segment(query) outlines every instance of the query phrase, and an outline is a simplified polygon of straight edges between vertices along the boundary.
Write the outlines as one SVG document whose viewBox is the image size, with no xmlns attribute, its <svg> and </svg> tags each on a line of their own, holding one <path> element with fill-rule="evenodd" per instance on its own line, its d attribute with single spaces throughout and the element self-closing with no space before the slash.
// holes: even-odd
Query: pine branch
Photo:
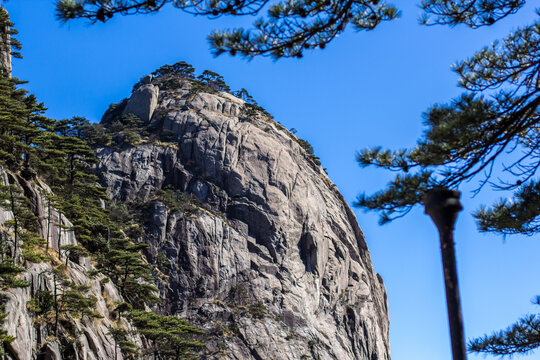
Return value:
<svg viewBox="0 0 540 360">
<path fill-rule="evenodd" d="M 494 333 L 489 336 L 480 337 L 469 342 L 468 346 L 469 352 L 487 353 L 495 355 L 505 355 L 524 354 L 532 351 L 540 346 L 540 316 L 536 315 L 529 315 L 520 319 L 513 325 L 502 331 Z"/>
</svg>

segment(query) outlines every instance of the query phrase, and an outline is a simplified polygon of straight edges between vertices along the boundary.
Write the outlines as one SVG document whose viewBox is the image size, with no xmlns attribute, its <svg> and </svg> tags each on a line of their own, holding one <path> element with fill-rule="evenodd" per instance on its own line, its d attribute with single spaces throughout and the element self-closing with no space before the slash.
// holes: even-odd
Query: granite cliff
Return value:
<svg viewBox="0 0 540 360">
<path fill-rule="evenodd" d="M 2 138 L 0 177 L 0 326 L 0 357 L 14 360 L 107 359 L 166 359 L 193 354 L 191 349 L 180 352 L 183 341 L 145 321 L 158 314 L 179 316 L 206 333 L 193 333 L 206 344 L 193 345 L 199 359 L 254 360 L 338 359 L 343 360 L 390 360 L 387 299 L 382 279 L 375 273 L 363 235 L 350 208 L 318 162 L 310 145 L 282 127 L 243 90 L 232 94 L 220 76 L 208 70 L 195 79 L 191 65 L 182 63 L 162 67 L 136 84 L 130 97 L 110 106 L 99 125 L 90 125 L 79 118 L 54 124 L 42 117 L 34 118 L 49 125 L 36 125 L 33 130 L 59 144 L 20 147 L 29 154 L 17 154 L 17 138 Z M 90 179 L 80 187 L 98 195 L 80 194 L 62 201 L 41 177 L 60 163 L 68 175 L 56 178 L 56 189 L 62 193 L 61 180 L 69 184 L 70 176 Z M 129 271 L 143 268 L 130 279 L 132 288 L 145 293 L 126 292 Z M 105 201 L 94 181 L 99 179 L 111 201 Z M 86 218 L 85 211 L 92 214 L 84 224 L 77 216 L 68 218 L 62 210 Z M 107 259 L 111 256 L 125 256 L 121 267 Z M 26 211 L 29 217 L 24 226 L 17 222 Z M 169 324 L 179 319 L 161 317 L 159 321 Z M 151 300 L 153 291 L 160 295 L 157 305 Z M 60 150 L 73 145 L 73 156 Z M 92 166 L 91 144 L 98 161 Z M 159 344 L 179 346 L 165 351 Z M 12 131 L 26 131 L 15 123 Z M 76 199 L 87 199 L 86 208 Z M 30 164 L 28 156 L 42 163 Z M 75 135 L 61 135 L 71 129 Z M 80 170 L 71 166 L 78 161 Z"/>
<path fill-rule="evenodd" d="M 5 343 L 5 353 L 0 353 L 0 358 L 14 360 L 28 360 L 35 359 L 50 360 L 73 359 L 97 360 L 114 359 L 124 359 L 110 333 L 110 328 L 119 327 L 131 332 L 133 327 L 115 311 L 116 303 L 124 301 L 117 288 L 111 281 L 103 281 L 106 277 L 99 273 L 91 275 L 96 269 L 88 257 L 80 257 L 75 261 L 70 260 L 61 248 L 67 245 L 77 245 L 78 241 L 70 230 L 72 223 L 55 208 L 49 205 L 49 200 L 46 194 L 51 194 L 51 190 L 47 185 L 36 179 L 30 181 L 0 167 L 0 184 L 9 184 L 23 189 L 32 211 L 40 217 L 38 233 L 44 240 L 52 260 L 35 263 L 25 261 L 25 270 L 17 277 L 30 285 L 19 288 L 0 289 L 0 297 L 6 317 L 3 323 L 3 328 L 9 336 L 13 336 L 13 341 Z M 70 283 L 74 285 L 87 287 L 82 296 L 95 298 L 95 310 L 100 317 L 84 316 L 75 312 L 63 314 L 56 332 L 36 309 L 36 299 L 45 293 L 55 293 L 57 286 L 59 296 L 62 283 Z M 7 223 L 14 218 L 11 211 L 0 208 L 0 235 L 3 245 L 13 250 L 14 244 L 13 232 L 8 229 Z M 130 340 L 141 347 L 141 338 L 137 335 L 130 335 Z M 23 257 L 15 257 L 21 262 Z"/>
<path fill-rule="evenodd" d="M 163 313 L 179 315 L 202 327 L 209 335 L 205 359 L 341 359 L 390 359 L 386 292 L 381 278 L 374 272 L 364 237 L 354 215 L 335 186 L 300 139 L 286 130 L 261 108 L 224 92 L 212 81 L 202 84 L 190 76 L 169 74 L 155 77 L 149 75 L 136 85 L 131 97 L 111 107 L 103 117 L 102 124 L 108 128 L 132 113 L 142 121 L 141 137 L 129 142 L 125 132 L 112 137 L 116 145 L 96 147 L 99 163 L 97 169 L 112 201 L 134 209 L 144 204 L 144 230 L 137 240 L 151 245 L 145 254 L 150 262 L 156 265 L 156 278 L 163 301 L 158 310 Z M 180 198 L 182 206 L 171 206 L 157 194 L 165 191 Z"/>
</svg>

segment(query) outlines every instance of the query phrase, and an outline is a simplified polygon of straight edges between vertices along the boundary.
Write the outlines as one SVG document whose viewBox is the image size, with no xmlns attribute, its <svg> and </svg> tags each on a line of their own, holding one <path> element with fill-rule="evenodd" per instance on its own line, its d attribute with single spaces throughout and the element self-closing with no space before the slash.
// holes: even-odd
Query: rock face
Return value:
<svg viewBox="0 0 540 360">
<path fill-rule="evenodd" d="M 108 331 L 113 327 L 121 327 L 128 331 L 133 329 L 125 320 L 113 315 L 115 303 L 123 301 L 118 290 L 112 283 L 103 281 L 104 275 L 92 276 L 88 275 L 95 269 L 87 258 L 82 257 L 76 262 L 68 261 L 64 271 L 64 281 L 72 282 L 76 285 L 84 285 L 89 287 L 88 294 L 96 298 L 96 311 L 102 318 L 75 317 L 70 315 L 63 315 L 62 319 L 69 321 L 72 325 L 71 333 L 64 333 L 63 328 L 57 337 L 48 323 L 34 315 L 30 309 L 32 302 L 40 291 L 54 291 L 54 272 L 50 263 L 28 263 L 25 272 L 19 275 L 19 279 L 28 281 L 30 286 L 22 288 L 13 288 L 0 291 L 0 302 L 5 306 L 4 311 L 7 315 L 3 328 L 7 331 L 7 335 L 15 337 L 14 341 L 5 345 L 7 359 L 13 360 L 54 359 L 98 360 L 125 359 L 115 348 L 115 343 Z M 51 252 L 56 252 L 64 245 L 77 245 L 77 240 L 71 232 L 57 225 L 62 224 L 66 229 L 73 225 L 53 207 L 49 214 L 47 201 L 44 194 L 50 193 L 50 189 L 38 181 L 28 181 L 0 167 L 0 184 L 15 184 L 22 189 L 31 201 L 32 210 L 41 218 L 40 234 L 47 242 Z M 13 214 L 0 207 L 0 235 L 4 243 L 13 248 L 13 236 L 4 226 L 6 221 L 13 218 Z M 131 340 L 141 346 L 140 337 L 133 335 Z M 47 216 L 52 217 L 48 226 L 46 220 Z M 58 259 L 58 262 L 65 263 L 66 259 Z"/>
<path fill-rule="evenodd" d="M 4 70 L 8 76 L 11 76 L 12 71 L 11 52 L 11 40 L 10 27 L 6 25 L 0 25 L 0 69 Z M 9 15 L 6 9 L 0 7 L 1 16 L 5 16 L 9 22 Z"/>
<path fill-rule="evenodd" d="M 151 118 L 156 107 L 159 93 L 159 87 L 149 84 L 144 84 L 146 85 L 141 86 L 133 93 L 126 106 L 123 112 L 125 114 L 133 114 L 137 116 L 144 121 L 149 121 Z"/>
<path fill-rule="evenodd" d="M 243 101 L 225 93 L 190 92 L 191 82 L 182 79 L 176 89 L 160 89 L 159 81 L 142 85 L 128 101 L 126 110 L 150 121 L 153 128 L 167 135 L 167 141 L 144 141 L 136 146 L 108 147 L 96 149 L 99 160 L 98 170 L 111 198 L 117 202 L 146 201 L 145 231 L 139 240 L 149 243 L 148 260 L 164 271 L 156 273 L 163 301 L 160 312 L 180 315 L 203 327 L 210 336 L 204 359 L 267 360 L 295 359 L 390 360 L 386 293 L 381 278 L 374 272 L 364 237 L 351 210 L 324 172 L 300 145 L 297 138 L 265 115 L 246 106 Z M 183 206 L 173 209 L 155 196 L 163 188 L 183 193 L 184 202 L 191 196 L 196 199 L 196 209 Z"/>
</svg>

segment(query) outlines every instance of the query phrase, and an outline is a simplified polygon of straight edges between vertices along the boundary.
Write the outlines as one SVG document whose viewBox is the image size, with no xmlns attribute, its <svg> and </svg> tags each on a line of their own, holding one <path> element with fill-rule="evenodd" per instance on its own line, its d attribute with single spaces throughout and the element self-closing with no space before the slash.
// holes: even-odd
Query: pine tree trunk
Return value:
<svg viewBox="0 0 540 360">
<path fill-rule="evenodd" d="M 61 258 L 61 253 L 60 248 L 61 244 L 62 224 L 62 219 L 61 217 L 62 215 L 60 211 L 58 211 L 58 235 L 57 246 L 58 250 L 59 258 Z"/>
<path fill-rule="evenodd" d="M 123 277 L 121 292 L 123 297 L 125 297 L 125 287 L 127 279 L 129 272 L 129 260 L 126 260 L 125 264 L 124 275 L 124 279 Z"/>
<path fill-rule="evenodd" d="M 53 273 L 54 291 L 54 297 L 55 317 L 55 327 L 54 332 L 55 330 L 55 336 L 59 335 L 58 334 L 58 326 L 59 314 L 58 297 L 57 290 L 56 275 L 54 274 Z"/>
<path fill-rule="evenodd" d="M 48 254 L 49 247 L 49 243 L 50 239 L 49 240 L 50 234 L 51 215 L 51 201 L 50 197 L 47 199 L 48 203 L 48 213 L 47 222 L 46 241 L 46 254 Z"/>
<path fill-rule="evenodd" d="M 13 261 L 16 266 L 17 262 L 18 242 L 18 229 L 19 227 L 17 217 L 16 209 L 16 205 L 13 193 L 13 188 L 12 190 L 11 185 L 9 185 L 10 200 L 11 204 L 11 209 L 13 214 L 14 222 L 14 244 Z"/>
</svg>

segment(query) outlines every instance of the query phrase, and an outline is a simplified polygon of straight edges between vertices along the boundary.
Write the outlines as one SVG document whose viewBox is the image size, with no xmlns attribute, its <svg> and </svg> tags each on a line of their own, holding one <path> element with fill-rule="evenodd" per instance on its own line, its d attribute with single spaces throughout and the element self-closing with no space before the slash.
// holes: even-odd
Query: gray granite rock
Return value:
<svg viewBox="0 0 540 360">
<path fill-rule="evenodd" d="M 54 288 L 53 277 L 53 269 L 50 263 L 44 262 L 36 264 L 28 262 L 25 265 L 25 271 L 18 276 L 31 285 L 24 288 L 13 288 L 0 291 L 0 302 L 5 305 L 6 320 L 2 326 L 8 335 L 15 337 L 14 341 L 5 345 L 9 359 L 22 360 L 46 359 L 55 360 L 79 359 L 92 360 L 107 360 L 114 359 L 115 348 L 114 341 L 109 333 L 110 327 L 119 326 L 131 332 L 133 328 L 123 320 L 119 322 L 112 313 L 115 302 L 123 301 L 118 290 L 111 282 L 102 283 L 103 275 L 91 276 L 87 274 L 95 269 L 87 258 L 81 257 L 77 263 L 69 261 L 64 274 L 66 279 L 78 285 L 89 286 L 88 294 L 96 298 L 96 311 L 103 317 L 97 319 L 81 318 L 68 316 L 76 331 L 66 336 L 72 337 L 76 334 L 73 351 L 69 355 L 63 356 L 57 338 L 50 327 L 44 325 L 43 319 L 36 318 L 29 309 L 29 303 L 41 289 L 50 291 Z M 39 233 L 49 244 L 50 251 L 57 251 L 62 245 L 79 244 L 72 232 L 61 228 L 60 224 L 70 227 L 72 223 L 53 207 L 49 208 L 45 195 L 51 189 L 39 182 L 28 182 L 15 174 L 9 172 L 0 167 L 0 182 L 6 185 L 8 181 L 23 189 L 29 198 L 32 209 L 41 219 Z M 13 214 L 5 210 L 0 210 L 0 235 L 5 239 L 8 246 L 12 246 L 12 233 L 2 225 L 7 220 L 12 218 Z M 62 263 L 66 262 L 64 253 L 56 253 Z M 140 337 L 134 336 L 131 340 L 141 346 Z M 115 360 L 125 359 L 120 353 Z M 48 216 L 52 217 L 50 223 L 45 220 Z"/>
<path fill-rule="evenodd" d="M 0 28 L 0 69 L 4 70 L 8 76 L 11 76 L 12 71 L 11 46 L 11 41 L 10 26 L 4 26 Z M 4 12 L 10 17 L 6 9 L 0 6 L 0 11 Z"/>
<path fill-rule="evenodd" d="M 123 109 L 123 114 L 133 114 L 137 116 L 144 121 L 149 121 L 152 117 L 154 111 L 156 107 L 159 93 L 159 87 L 149 84 L 145 84 L 136 89 L 130 97 L 124 110 Z"/>
<path fill-rule="evenodd" d="M 150 262 L 157 263 L 165 257 L 168 262 L 157 277 L 163 302 L 159 311 L 169 314 L 179 314 L 200 325 L 211 334 L 204 359 L 256 360 L 265 359 L 293 359 L 390 360 L 388 336 L 389 325 L 386 295 L 381 277 L 374 272 L 364 237 L 350 208 L 320 166 L 316 165 L 290 132 L 263 114 L 246 113 L 243 101 L 226 94 L 189 94 L 189 83 L 185 82 L 176 90 L 162 91 L 152 121 L 174 141 L 146 143 L 133 147 L 96 149 L 100 162 L 97 169 L 113 200 L 119 202 L 150 201 L 149 214 L 145 218 L 145 234 L 139 239 L 151 245 L 147 255 Z M 199 209 L 170 211 L 155 196 L 165 185 L 197 198 Z"/>
</svg>

